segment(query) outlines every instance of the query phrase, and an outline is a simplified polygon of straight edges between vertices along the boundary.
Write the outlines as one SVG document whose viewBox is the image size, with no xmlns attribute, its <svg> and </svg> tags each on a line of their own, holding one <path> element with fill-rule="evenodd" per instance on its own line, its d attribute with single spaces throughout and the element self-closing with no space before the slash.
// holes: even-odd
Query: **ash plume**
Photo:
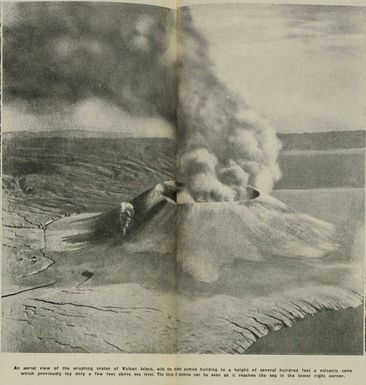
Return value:
<svg viewBox="0 0 366 385">
<path fill-rule="evenodd" d="M 195 201 L 232 201 L 247 198 L 247 187 L 252 186 L 264 192 L 270 192 L 274 183 L 281 177 L 277 159 L 281 146 L 274 129 L 269 122 L 252 109 L 249 104 L 233 95 L 214 73 L 208 54 L 208 45 L 204 38 L 195 28 L 188 8 L 183 8 L 179 14 L 180 32 L 180 48 L 178 128 L 179 152 L 178 158 L 179 176 Z"/>
<path fill-rule="evenodd" d="M 44 114 L 50 109 L 61 109 L 68 105 L 74 105 L 85 100 L 100 100 L 109 105 L 117 107 L 133 116 L 160 116 L 174 124 L 176 108 L 175 49 L 172 44 L 175 34 L 175 15 L 172 10 L 160 7 L 131 4 L 83 2 L 27 2 L 4 4 L 4 99 L 6 103 L 25 103 L 33 113 Z"/>
<path fill-rule="evenodd" d="M 188 192 L 195 201 L 230 201 L 247 198 L 247 185 L 268 193 L 280 175 L 277 159 L 280 145 L 273 127 L 244 101 L 238 100 L 216 76 L 209 59 L 207 42 L 195 28 L 188 9 L 184 8 L 179 13 L 179 40 L 182 47 L 178 47 L 179 69 L 179 93 L 177 97 L 175 29 L 176 18 L 173 11 L 166 8 L 132 4 L 81 2 L 4 3 L 4 45 L 3 50 L 4 104 L 15 105 L 17 117 L 21 106 L 26 105 L 25 120 L 41 116 L 46 118 L 46 125 L 55 118 L 70 125 L 88 125 L 88 116 L 92 110 L 98 111 L 102 121 L 111 121 L 113 128 L 124 121 L 123 111 L 133 117 L 159 117 L 178 128 L 178 177 L 184 184 Z"/>
</svg>

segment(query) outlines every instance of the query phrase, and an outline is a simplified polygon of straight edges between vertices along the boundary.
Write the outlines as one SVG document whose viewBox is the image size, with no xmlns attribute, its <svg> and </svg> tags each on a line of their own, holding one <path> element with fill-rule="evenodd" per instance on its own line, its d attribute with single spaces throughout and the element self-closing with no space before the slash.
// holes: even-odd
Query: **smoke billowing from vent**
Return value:
<svg viewBox="0 0 366 385">
<path fill-rule="evenodd" d="M 180 72 L 178 127 L 179 147 L 179 175 L 195 201 L 230 201 L 247 198 L 247 187 L 250 185 L 268 193 L 281 175 L 277 161 L 280 145 L 273 127 L 244 101 L 239 101 L 216 76 L 212 70 L 206 41 L 195 29 L 188 10 L 184 7 L 180 14 L 182 52 Z"/>
<path fill-rule="evenodd" d="M 4 27 L 4 103 L 17 106 L 25 104 L 33 116 L 51 116 L 50 120 L 62 111 L 73 111 L 70 125 L 77 124 L 87 126 L 88 110 L 97 110 L 103 121 L 111 121 L 116 128 L 120 119 L 121 131 L 126 123 L 121 112 L 126 113 L 133 117 L 158 117 L 178 127 L 179 168 L 178 177 L 184 184 L 195 201 L 230 201 L 247 198 L 247 186 L 251 185 L 263 191 L 269 191 L 280 175 L 277 159 L 280 146 L 273 128 L 244 102 L 237 99 L 216 76 L 211 68 L 207 43 L 196 30 L 187 8 L 180 11 L 181 55 L 178 114 L 176 110 L 176 80 L 175 19 L 173 11 L 165 8 L 132 4 L 55 2 L 51 3 L 31 3 L 5 4 Z M 82 110 L 82 119 L 76 119 L 79 115 L 78 110 Z M 68 119 L 59 119 L 65 124 Z"/>
</svg>

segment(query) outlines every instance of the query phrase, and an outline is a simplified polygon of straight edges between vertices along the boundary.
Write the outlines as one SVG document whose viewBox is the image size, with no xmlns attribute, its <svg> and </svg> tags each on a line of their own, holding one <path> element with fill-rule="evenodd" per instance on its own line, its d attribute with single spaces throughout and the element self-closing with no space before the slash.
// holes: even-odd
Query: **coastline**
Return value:
<svg viewBox="0 0 366 385">
<path fill-rule="evenodd" d="M 363 355 L 363 330 L 364 304 L 355 308 L 334 311 L 332 310 L 323 311 L 313 316 L 308 317 L 295 323 L 291 328 L 287 327 L 275 332 L 270 333 L 266 336 L 259 339 L 245 351 L 245 354 L 267 354 L 271 355 L 278 354 L 301 354 L 342 355 Z"/>
</svg>

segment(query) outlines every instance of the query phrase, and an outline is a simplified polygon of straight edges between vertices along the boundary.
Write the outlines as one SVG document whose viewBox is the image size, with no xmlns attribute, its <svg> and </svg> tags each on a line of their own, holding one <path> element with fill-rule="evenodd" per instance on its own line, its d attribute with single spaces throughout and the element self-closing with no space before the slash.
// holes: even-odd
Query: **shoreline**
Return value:
<svg viewBox="0 0 366 385">
<path fill-rule="evenodd" d="M 364 304 L 355 308 L 333 311 L 335 310 L 328 310 L 320 312 L 313 316 L 309 316 L 302 320 L 297 321 L 292 327 L 287 327 L 275 332 L 271 332 L 266 336 L 260 338 L 246 350 L 244 354 L 264 354 L 273 355 L 277 354 L 284 355 L 302 354 L 325 355 L 363 355 L 363 350 Z"/>
</svg>

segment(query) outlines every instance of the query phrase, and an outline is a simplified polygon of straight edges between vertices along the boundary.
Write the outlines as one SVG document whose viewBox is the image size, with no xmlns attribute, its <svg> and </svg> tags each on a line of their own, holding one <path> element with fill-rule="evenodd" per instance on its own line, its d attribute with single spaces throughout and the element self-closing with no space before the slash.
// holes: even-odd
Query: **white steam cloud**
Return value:
<svg viewBox="0 0 366 385">
<path fill-rule="evenodd" d="M 271 124 L 250 107 L 245 101 L 238 100 L 214 74 L 207 52 L 208 48 L 204 38 L 193 28 L 193 22 L 187 9 L 180 13 L 182 30 L 178 122 L 179 151 L 178 161 L 180 178 L 195 201 L 231 201 L 248 198 L 247 186 L 252 186 L 264 192 L 270 192 L 274 184 L 280 177 L 280 170 L 277 160 L 281 145 Z"/>
</svg>

